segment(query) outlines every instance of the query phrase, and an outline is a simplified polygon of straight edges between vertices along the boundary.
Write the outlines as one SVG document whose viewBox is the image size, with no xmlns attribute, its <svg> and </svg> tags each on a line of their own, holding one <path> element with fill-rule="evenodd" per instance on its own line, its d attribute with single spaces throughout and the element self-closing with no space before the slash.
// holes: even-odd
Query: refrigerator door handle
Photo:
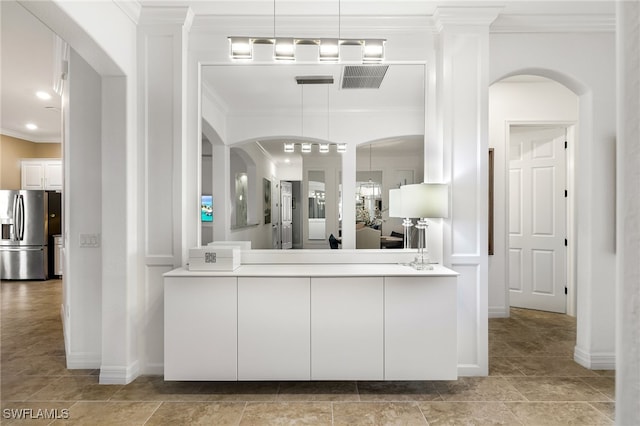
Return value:
<svg viewBox="0 0 640 426">
<path fill-rule="evenodd" d="M 17 240 L 17 227 L 19 226 L 18 221 L 19 200 L 19 196 L 17 193 L 14 198 L 12 213 L 12 221 L 10 235 L 10 240 L 15 241 Z"/>
<path fill-rule="evenodd" d="M 18 231 L 17 240 L 22 241 L 24 238 L 24 220 L 25 216 L 24 211 L 24 199 L 23 195 L 19 195 L 19 220 L 18 225 L 19 223 Z"/>
</svg>

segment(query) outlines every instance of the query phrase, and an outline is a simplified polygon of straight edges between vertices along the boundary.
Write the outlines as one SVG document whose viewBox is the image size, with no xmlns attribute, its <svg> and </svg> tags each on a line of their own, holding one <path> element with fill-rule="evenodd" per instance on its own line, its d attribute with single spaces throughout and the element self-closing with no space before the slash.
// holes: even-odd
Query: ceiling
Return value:
<svg viewBox="0 0 640 426">
<path fill-rule="evenodd" d="M 437 1 L 413 0 L 334 0 L 330 1 L 306 0 L 186 0 L 134 0 L 125 3 L 144 7 L 163 6 L 190 6 L 197 17 L 206 15 L 243 16 L 271 16 L 276 5 L 278 15 L 292 16 L 299 15 L 305 16 L 322 15 L 329 18 L 334 17 L 339 11 L 346 21 L 363 16 L 384 17 L 431 16 L 438 6 L 494 4 L 502 8 L 501 15 L 492 27 L 492 31 L 505 31 L 524 22 L 534 22 L 548 29 L 557 31 L 562 28 L 584 28 L 595 25 L 596 30 L 610 29 L 615 17 L 615 1 L 568 0 L 564 1 L 529 1 L 521 0 L 502 2 L 441 0 Z M 59 142 L 61 137 L 61 99 L 52 91 L 53 81 L 53 33 L 15 1 L 4 0 L 0 2 L 2 20 L 2 72 L 0 91 L 2 106 L 0 120 L 0 130 L 5 134 L 36 142 Z M 283 89 L 269 83 L 269 76 L 264 74 L 260 80 L 247 80 L 245 74 L 252 72 L 249 67 L 241 73 L 225 76 L 231 80 L 241 83 L 231 83 L 228 87 L 250 86 L 264 94 L 261 100 L 271 99 L 282 103 L 290 97 L 281 95 Z M 45 90 L 52 95 L 52 100 L 42 101 L 34 96 L 37 90 Z M 38 124 L 38 129 L 32 132 L 24 127 L 27 122 Z M 400 99 L 400 92 L 395 100 L 390 90 L 388 101 L 393 103 Z M 341 70 L 337 68 L 331 71 L 338 82 Z M 337 108 L 341 97 L 336 95 L 331 102 Z M 325 74 L 330 69 L 323 64 L 321 73 Z M 220 93 L 223 98 L 232 98 L 229 93 Z M 299 105 L 298 96 L 292 98 Z M 348 97 L 345 93 L 344 100 L 346 106 Z M 383 85 L 388 84 L 386 76 Z M 296 91 L 295 84 L 290 90 Z"/>
<path fill-rule="evenodd" d="M 0 4 L 1 20 L 1 45 L 2 57 L 0 86 L 1 106 L 0 126 L 3 134 L 35 142 L 61 142 L 61 99 L 53 90 L 53 58 L 54 34 L 37 19 L 16 2 L 2 0 Z M 36 91 L 45 91 L 53 97 L 49 100 L 42 100 L 36 97 Z M 24 126 L 28 123 L 36 124 L 39 128 L 31 131 Z"/>
</svg>

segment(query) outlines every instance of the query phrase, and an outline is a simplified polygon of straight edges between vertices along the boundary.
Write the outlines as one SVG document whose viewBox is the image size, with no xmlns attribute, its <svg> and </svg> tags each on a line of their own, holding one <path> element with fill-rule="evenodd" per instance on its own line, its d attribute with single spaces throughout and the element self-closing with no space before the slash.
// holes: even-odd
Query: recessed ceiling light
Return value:
<svg viewBox="0 0 640 426">
<path fill-rule="evenodd" d="M 285 161 L 285 163 L 290 163 L 290 159 L 288 158 L 286 158 Z"/>
<path fill-rule="evenodd" d="M 38 126 L 36 124 L 32 123 L 27 123 L 25 126 L 26 128 L 30 130 L 34 130 L 38 129 Z"/>
<path fill-rule="evenodd" d="M 39 99 L 46 100 L 50 100 L 52 96 L 48 93 L 43 91 L 38 91 L 37 93 L 36 91 L 36 95 Z"/>
</svg>

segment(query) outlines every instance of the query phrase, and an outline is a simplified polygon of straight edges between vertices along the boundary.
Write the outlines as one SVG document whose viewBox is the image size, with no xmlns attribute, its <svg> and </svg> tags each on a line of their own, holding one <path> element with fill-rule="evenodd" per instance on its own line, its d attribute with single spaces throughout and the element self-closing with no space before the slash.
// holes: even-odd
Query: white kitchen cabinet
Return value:
<svg viewBox="0 0 640 426">
<path fill-rule="evenodd" d="M 457 363 L 452 361 L 457 359 L 457 309 L 456 282 L 454 277 L 433 277 L 426 281 L 422 278 L 385 277 L 385 320 L 385 380 L 452 380 L 457 378 Z"/>
<path fill-rule="evenodd" d="M 237 277 L 194 277 L 189 279 L 173 278 L 166 278 L 165 285 L 164 375 L 166 380 L 194 380 L 233 381 L 237 380 Z"/>
<path fill-rule="evenodd" d="M 383 350 L 384 346 L 384 336 L 383 311 L 384 313 L 383 277 L 349 277 L 315 278 L 311 278 L 311 314 L 312 380 L 384 380 Z"/>
<path fill-rule="evenodd" d="M 238 380 L 310 380 L 310 279 L 306 277 L 238 277 Z"/>
<path fill-rule="evenodd" d="M 21 161 L 21 188 L 25 190 L 48 190 L 61 191 L 63 187 L 63 182 L 62 161 L 53 159 L 26 159 Z"/>
</svg>

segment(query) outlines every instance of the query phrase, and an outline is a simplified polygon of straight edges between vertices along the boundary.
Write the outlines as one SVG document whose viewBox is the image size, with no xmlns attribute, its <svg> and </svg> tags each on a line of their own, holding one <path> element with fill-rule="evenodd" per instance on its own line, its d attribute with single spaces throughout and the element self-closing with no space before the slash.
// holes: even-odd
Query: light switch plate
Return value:
<svg viewBox="0 0 640 426">
<path fill-rule="evenodd" d="M 80 234 L 80 247 L 87 248 L 96 248 L 100 247 L 100 234 Z"/>
</svg>

